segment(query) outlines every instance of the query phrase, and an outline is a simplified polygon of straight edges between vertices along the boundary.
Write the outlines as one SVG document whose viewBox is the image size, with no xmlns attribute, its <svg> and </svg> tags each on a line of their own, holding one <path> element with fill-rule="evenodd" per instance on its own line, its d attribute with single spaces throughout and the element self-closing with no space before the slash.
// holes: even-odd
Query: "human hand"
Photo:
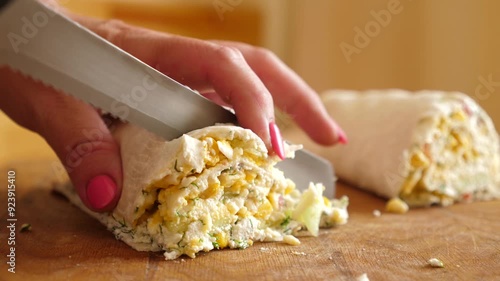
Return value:
<svg viewBox="0 0 500 281">
<path fill-rule="evenodd" d="M 306 83 L 271 52 L 265 49 L 242 43 L 225 41 L 208 41 L 168 34 L 131 26 L 118 21 L 89 21 L 83 17 L 78 20 L 100 35 L 141 60 L 177 81 L 194 89 L 215 101 L 233 108 L 241 126 L 251 129 L 262 138 L 268 147 L 279 155 L 279 148 L 273 145 L 269 128 L 275 122 L 274 109 L 274 101 L 281 110 L 290 115 L 313 140 L 324 145 L 330 145 L 340 142 L 345 143 L 347 139 L 341 128 L 330 118 L 317 94 Z"/>
<path fill-rule="evenodd" d="M 234 108 L 240 124 L 255 131 L 264 141 L 269 149 L 283 158 L 283 146 L 280 134 L 274 119 L 273 99 L 281 109 L 290 114 L 305 131 L 317 142 L 323 144 L 332 144 L 338 141 L 345 142 L 345 137 L 339 127 L 329 117 L 316 94 L 292 71 L 271 53 L 263 49 L 239 43 L 216 41 L 206 41 L 161 33 L 130 26 L 117 21 L 101 21 L 74 16 L 77 21 L 163 73 L 221 103 L 227 104 Z M 114 208 L 119 199 L 122 180 L 121 161 L 119 149 L 104 121 L 95 109 L 84 103 L 3 67 L 0 70 L 0 88 L 3 93 L 0 97 L 0 108 L 18 123 L 42 135 L 60 158 L 84 204 L 94 211 L 108 211 Z"/>
</svg>

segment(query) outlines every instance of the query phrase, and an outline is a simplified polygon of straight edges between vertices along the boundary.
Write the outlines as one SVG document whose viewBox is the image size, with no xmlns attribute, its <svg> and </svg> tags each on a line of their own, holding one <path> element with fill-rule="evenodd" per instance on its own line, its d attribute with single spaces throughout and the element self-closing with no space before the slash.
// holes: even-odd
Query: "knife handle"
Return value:
<svg viewBox="0 0 500 281">
<path fill-rule="evenodd" d="M 0 0 L 0 10 L 4 9 L 2 8 L 4 7 L 10 2 L 13 0 Z"/>
</svg>

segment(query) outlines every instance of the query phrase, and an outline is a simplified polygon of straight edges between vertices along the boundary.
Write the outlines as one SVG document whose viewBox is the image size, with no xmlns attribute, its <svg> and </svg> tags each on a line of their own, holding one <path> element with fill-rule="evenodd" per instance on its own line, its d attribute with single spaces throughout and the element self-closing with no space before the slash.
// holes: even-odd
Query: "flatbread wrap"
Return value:
<svg viewBox="0 0 500 281">
<path fill-rule="evenodd" d="M 392 89 L 390 90 L 373 90 L 362 92 L 339 90 L 332 90 L 323 94 L 322 98 L 330 115 L 337 120 L 346 132 L 350 142 L 346 145 L 334 147 L 322 147 L 314 144 L 303 135 L 296 132 L 290 132 L 286 135 L 290 140 L 301 143 L 308 149 L 329 159 L 333 164 L 339 178 L 361 188 L 387 198 L 398 197 L 411 206 L 448 205 L 458 202 L 477 200 L 487 200 L 500 197 L 500 183 L 499 138 L 491 119 L 483 109 L 472 99 L 463 93 L 434 91 L 409 92 L 402 90 Z"/>
<path fill-rule="evenodd" d="M 122 195 L 116 208 L 111 213 L 94 213 L 84 206 L 71 185 L 61 185 L 57 189 L 83 210 L 100 221 L 120 239 L 135 249 L 141 251 L 164 251 L 165 259 L 174 259 L 182 255 L 194 258 L 198 252 L 224 248 L 245 248 L 252 245 L 254 241 L 298 241 L 294 235 L 308 234 L 317 236 L 319 225 L 327 227 L 345 223 L 347 219 L 347 197 L 340 200 L 329 200 L 322 196 L 323 184 L 311 184 L 302 194 L 283 173 L 274 166 L 279 159 L 275 156 L 269 156 L 266 147 L 260 138 L 250 130 L 230 125 L 219 125 L 193 131 L 175 140 L 166 141 L 143 129 L 129 124 L 119 124 L 112 133 L 120 145 L 124 175 Z M 298 146 L 286 145 L 286 155 L 292 158 Z"/>
</svg>

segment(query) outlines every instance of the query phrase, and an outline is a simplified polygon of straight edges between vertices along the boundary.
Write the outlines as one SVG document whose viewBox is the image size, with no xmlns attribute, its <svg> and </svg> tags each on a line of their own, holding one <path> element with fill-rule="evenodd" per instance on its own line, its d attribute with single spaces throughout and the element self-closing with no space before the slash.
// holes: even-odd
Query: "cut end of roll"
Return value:
<svg viewBox="0 0 500 281">
<path fill-rule="evenodd" d="M 173 141 L 165 142 L 132 125 L 124 125 L 118 131 L 123 155 L 143 154 L 142 158 L 159 159 L 149 166 L 137 166 L 137 162 L 124 164 L 125 183 L 121 200 L 117 208 L 111 214 L 99 214 L 83 209 L 105 224 L 116 236 L 137 250 L 148 251 L 164 251 L 165 259 L 174 259 L 182 255 L 194 258 L 198 252 L 227 248 L 245 249 L 257 241 L 281 241 L 298 243 L 293 237 L 300 235 L 317 235 L 319 227 L 329 227 L 346 223 L 348 216 L 346 199 L 330 201 L 322 196 L 324 188 L 322 184 L 312 184 L 302 195 L 293 182 L 274 166 L 280 160 L 275 156 L 269 156 L 265 146 L 258 136 L 249 130 L 234 126 L 214 126 L 191 132 Z M 70 194 L 67 189 L 62 191 L 74 202 L 84 209 L 75 193 Z M 301 146 L 286 146 L 288 157 Z M 137 144 L 144 144 L 145 149 L 136 152 Z M 166 155 L 166 159 L 157 158 L 159 152 Z M 131 179 L 126 175 L 135 175 Z"/>
<path fill-rule="evenodd" d="M 443 96 L 440 101 L 444 109 L 438 114 L 422 117 L 417 126 L 414 138 L 415 142 L 408 150 L 406 157 L 406 163 L 407 175 L 401 187 L 400 197 L 411 206 L 423 206 L 435 204 L 445 206 L 458 202 L 492 199 L 499 196 L 500 179 L 498 136 L 489 117 L 468 96 L 455 94 L 456 95 Z"/>
<path fill-rule="evenodd" d="M 321 147 L 308 141 L 303 134 L 287 134 L 288 139 L 305 145 L 306 149 L 324 157 L 331 161 L 339 178 L 355 186 L 378 195 L 387 199 L 400 198 L 412 207 L 421 207 L 434 205 L 447 206 L 454 203 L 500 198 L 500 160 L 499 138 L 492 121 L 485 111 L 471 98 L 462 93 L 427 90 L 413 92 L 397 89 L 355 91 L 347 90 L 331 90 L 321 95 L 329 114 L 338 121 L 349 136 L 349 145 L 327 148 Z"/>
</svg>

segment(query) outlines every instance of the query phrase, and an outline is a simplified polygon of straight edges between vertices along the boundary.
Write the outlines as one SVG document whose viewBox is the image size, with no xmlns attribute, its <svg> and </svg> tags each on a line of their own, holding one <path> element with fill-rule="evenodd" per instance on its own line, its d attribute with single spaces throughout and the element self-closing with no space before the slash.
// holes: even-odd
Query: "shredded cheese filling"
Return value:
<svg viewBox="0 0 500 281">
<path fill-rule="evenodd" d="M 150 242 L 158 245 L 159 250 L 165 250 L 166 259 L 172 259 L 184 254 L 194 258 L 197 252 L 226 248 L 246 248 L 252 245 L 254 241 L 280 241 L 301 243 L 292 237 L 308 229 L 315 236 L 319 225 L 328 226 L 345 223 L 347 219 L 347 199 L 332 202 L 322 196 L 323 185 L 313 185 L 304 193 L 309 195 L 304 199 L 291 180 L 287 179 L 282 172 L 273 167 L 274 162 L 268 160 L 267 154 L 249 147 L 239 139 L 226 140 L 213 137 L 205 137 L 199 140 L 203 143 L 203 168 L 198 170 L 186 161 L 175 161 L 172 173 L 153 183 L 142 191 L 144 199 L 135 209 L 137 231 L 146 234 L 151 238 Z"/>
</svg>

